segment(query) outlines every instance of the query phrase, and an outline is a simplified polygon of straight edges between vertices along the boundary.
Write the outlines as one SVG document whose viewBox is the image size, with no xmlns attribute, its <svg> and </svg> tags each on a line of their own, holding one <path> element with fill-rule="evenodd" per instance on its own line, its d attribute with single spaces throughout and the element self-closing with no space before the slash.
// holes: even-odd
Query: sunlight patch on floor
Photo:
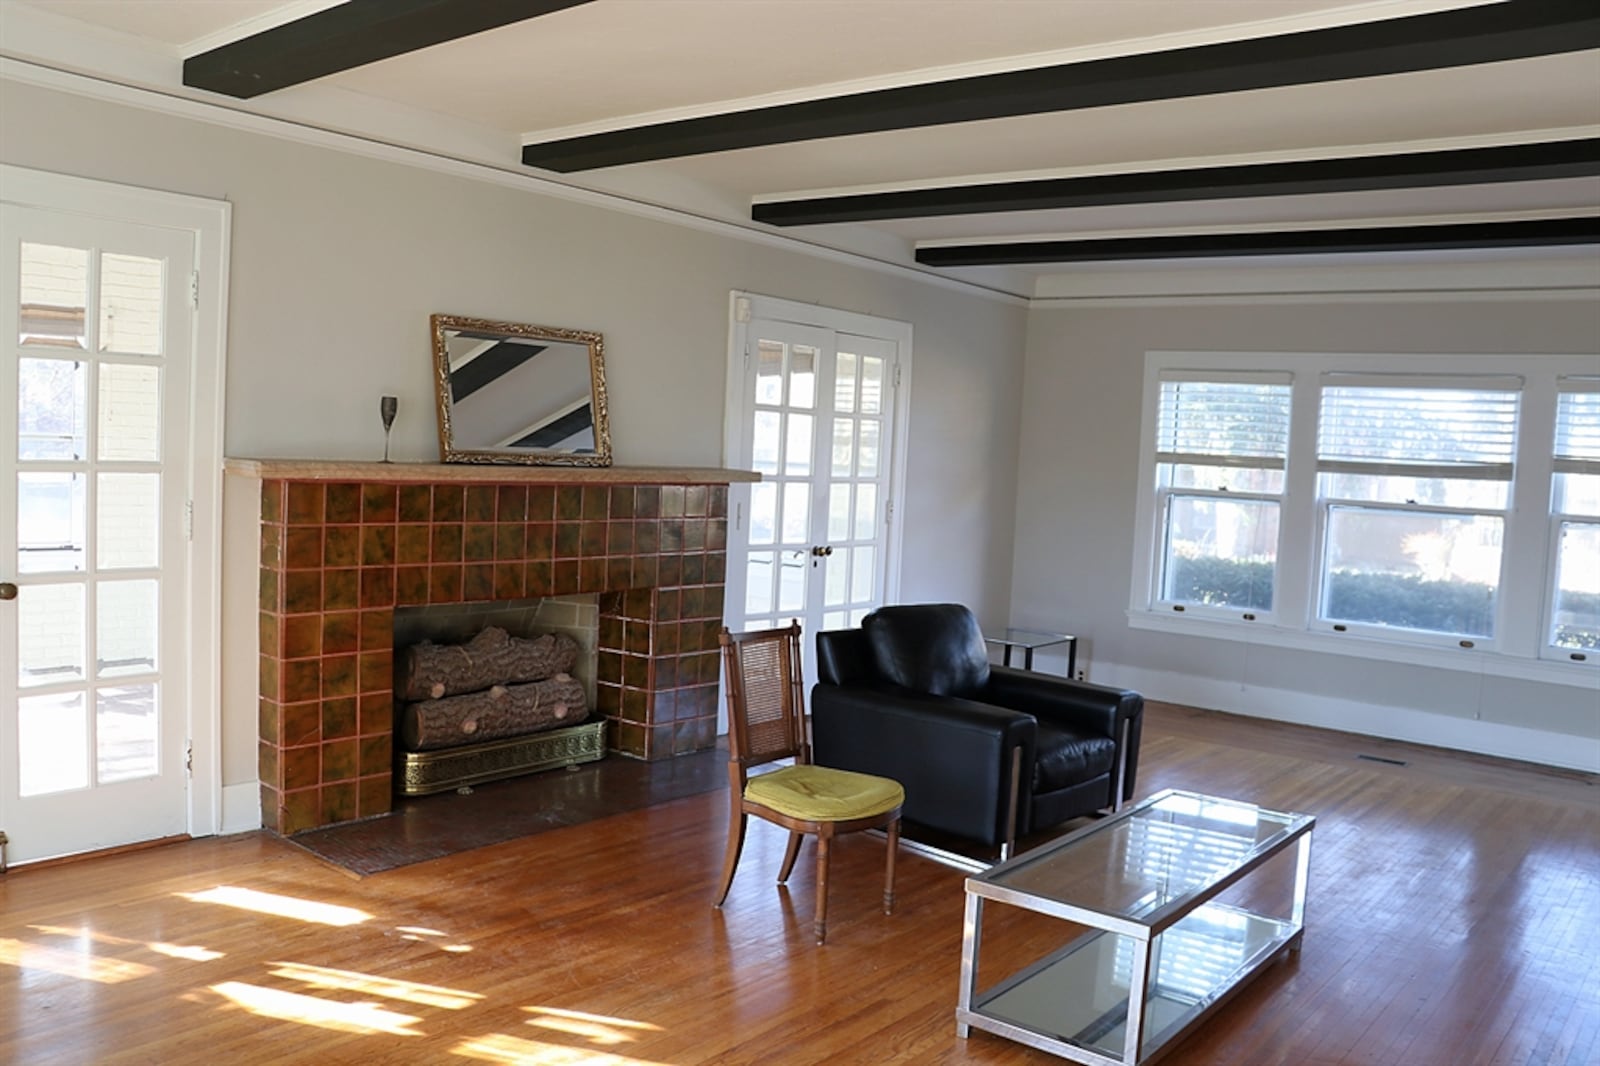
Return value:
<svg viewBox="0 0 1600 1066">
<path fill-rule="evenodd" d="M 442 944 L 436 943 L 437 938 L 443 938 L 449 935 L 441 931 L 423 927 L 407 926 L 397 926 L 396 930 L 401 933 L 400 939 L 410 941 L 433 944 L 443 951 L 451 953 L 467 953 L 473 950 L 470 945 L 462 944 Z"/>
<path fill-rule="evenodd" d="M 114 984 L 142 977 L 155 972 L 154 968 L 140 963 L 97 957 L 88 951 L 86 938 L 81 949 L 77 951 L 29 943 L 11 938 L 0 938 L 0 965 L 12 966 L 25 971 L 40 971 L 103 984 Z"/>
<path fill-rule="evenodd" d="M 409 1027 L 420 1021 L 417 1017 L 393 1012 L 369 1002 L 342 1003 L 286 991 L 266 988 L 243 982 L 225 982 L 210 989 L 247 1011 L 258 1016 L 293 1022 L 320 1028 L 365 1035 L 380 1033 L 410 1036 L 424 1035 Z"/>
<path fill-rule="evenodd" d="M 452 1010 L 458 1010 L 472 1005 L 484 998 L 476 993 L 306 964 L 283 962 L 270 962 L 271 975 L 297 981 L 315 988 L 360 992 L 381 997 Z"/>
<path fill-rule="evenodd" d="M 526 1024 L 582 1037 L 596 1044 L 607 1046 L 632 1042 L 638 1037 L 624 1030 L 660 1031 L 660 1027 L 649 1023 L 547 1007 L 527 1007 L 523 1010 L 536 1015 Z"/>
<path fill-rule="evenodd" d="M 627 1057 L 604 1051 L 543 1043 L 500 1034 L 466 1039 L 451 1049 L 451 1053 L 470 1059 L 513 1066 L 670 1066 L 663 1063 Z"/>
<path fill-rule="evenodd" d="M 180 897 L 194 902 L 213 903 L 313 923 L 340 927 L 353 925 L 370 920 L 374 916 L 358 909 L 324 903 L 234 886 L 220 886 L 197 893 L 176 893 Z"/>
<path fill-rule="evenodd" d="M 48 935 L 75 937 L 87 937 L 98 943 L 142 947 L 152 952 L 172 958 L 201 962 L 224 957 L 224 953 L 196 946 L 176 945 L 163 942 L 149 942 L 98 932 L 82 927 L 76 928 L 42 925 L 30 925 L 30 929 Z"/>
</svg>

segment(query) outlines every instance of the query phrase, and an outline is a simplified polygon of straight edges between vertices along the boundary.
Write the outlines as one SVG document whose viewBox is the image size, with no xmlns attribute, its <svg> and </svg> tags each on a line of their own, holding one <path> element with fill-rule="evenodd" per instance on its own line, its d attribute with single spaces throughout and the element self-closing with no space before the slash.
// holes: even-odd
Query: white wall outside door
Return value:
<svg viewBox="0 0 1600 1066">
<path fill-rule="evenodd" d="M 218 803 L 215 674 L 214 635 L 195 640 L 197 589 L 214 596 L 216 552 L 190 549 L 197 451 L 213 458 L 221 427 L 196 400 L 217 399 L 220 374 L 196 371 L 199 311 L 195 291 L 202 242 L 196 229 L 115 219 L 117 193 L 95 197 L 87 182 L 7 168 L 0 220 L 0 345 L 5 354 L 0 384 L 0 578 L 14 594 L 0 608 L 0 825 L 9 835 L 8 860 L 24 862 L 190 832 L 214 832 Z M 190 795 L 190 741 L 200 740 L 205 774 Z"/>
<path fill-rule="evenodd" d="M 759 629 L 799 619 L 805 634 L 807 684 L 815 680 L 813 635 L 820 630 L 853 626 L 873 608 L 895 597 L 898 587 L 899 528 L 894 519 L 903 482 L 905 411 L 909 388 L 910 328 L 906 324 L 768 298 L 735 293 L 733 339 L 729 370 L 727 444 L 728 466 L 761 472 L 761 483 L 734 486 L 731 495 L 726 621 L 735 630 Z"/>
</svg>

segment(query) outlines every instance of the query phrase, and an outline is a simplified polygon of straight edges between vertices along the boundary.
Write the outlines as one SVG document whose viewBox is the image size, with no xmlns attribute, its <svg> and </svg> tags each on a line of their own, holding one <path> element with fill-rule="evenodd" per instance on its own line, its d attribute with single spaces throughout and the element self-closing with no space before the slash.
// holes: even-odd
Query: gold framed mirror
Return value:
<svg viewBox="0 0 1600 1066">
<path fill-rule="evenodd" d="M 587 466 L 608 466 L 612 464 L 601 333 L 439 314 L 430 317 L 434 360 L 441 458 L 443 462 Z"/>
</svg>

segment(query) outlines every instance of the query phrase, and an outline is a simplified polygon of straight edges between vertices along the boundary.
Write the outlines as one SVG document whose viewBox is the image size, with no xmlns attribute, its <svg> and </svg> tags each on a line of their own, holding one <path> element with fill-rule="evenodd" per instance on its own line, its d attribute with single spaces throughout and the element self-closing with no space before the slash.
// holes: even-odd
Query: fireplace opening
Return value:
<svg viewBox="0 0 1600 1066">
<path fill-rule="evenodd" d="M 398 795 L 421 795 L 596 760 L 605 752 L 605 720 L 595 701 L 599 611 L 597 596 L 580 595 L 485 603 L 446 604 L 396 609 L 394 625 L 395 790 Z"/>
</svg>

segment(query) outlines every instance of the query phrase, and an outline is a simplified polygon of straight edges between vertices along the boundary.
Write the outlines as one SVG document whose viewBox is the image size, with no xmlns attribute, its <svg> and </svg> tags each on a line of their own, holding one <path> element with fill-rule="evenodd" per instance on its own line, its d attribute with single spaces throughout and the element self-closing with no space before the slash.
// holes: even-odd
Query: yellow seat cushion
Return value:
<svg viewBox="0 0 1600 1066">
<path fill-rule="evenodd" d="M 809 765 L 795 765 L 750 778 L 744 790 L 744 798 L 794 818 L 817 821 L 845 821 L 884 813 L 904 803 L 904 790 L 900 784 L 890 779 L 832 768 Z"/>
</svg>

